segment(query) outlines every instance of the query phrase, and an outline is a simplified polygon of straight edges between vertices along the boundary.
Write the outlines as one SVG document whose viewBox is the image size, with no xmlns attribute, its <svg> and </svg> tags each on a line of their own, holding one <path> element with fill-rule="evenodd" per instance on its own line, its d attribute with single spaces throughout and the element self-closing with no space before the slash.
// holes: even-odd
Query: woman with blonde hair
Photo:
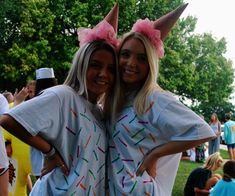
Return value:
<svg viewBox="0 0 235 196">
<path fill-rule="evenodd" d="M 157 20 L 157 24 L 147 19 L 143 20 L 138 20 L 134 25 L 131 32 L 125 35 L 119 46 L 119 62 L 121 85 L 121 97 L 118 103 L 119 108 L 118 117 L 114 125 L 109 127 L 110 138 L 109 143 L 108 171 L 109 193 L 111 196 L 128 195 L 135 195 L 170 196 L 181 157 L 181 152 L 196 146 L 207 141 L 212 138 L 214 134 L 209 125 L 196 114 L 177 100 L 171 93 L 161 89 L 156 82 L 158 75 L 158 62 L 160 57 L 163 57 L 163 43 L 162 41 L 187 5 L 184 5 Z M 160 28 L 164 26 L 169 28 Z"/>
<path fill-rule="evenodd" d="M 221 128 L 221 124 L 216 113 L 213 113 L 211 116 L 211 118 L 209 124 L 210 126 L 213 130 L 216 135 L 216 138 L 213 138 L 213 139 L 209 141 L 209 147 L 208 152 L 210 156 L 212 154 L 219 151 L 220 147 L 220 142 Z"/>
<path fill-rule="evenodd" d="M 205 162 L 205 164 L 201 167 L 194 169 L 190 174 L 187 180 L 184 190 L 184 196 L 191 196 L 198 195 L 196 196 L 205 195 L 209 195 L 209 191 L 218 181 L 222 177 L 218 174 L 213 174 L 212 176 L 212 173 L 221 167 L 223 163 L 223 159 L 220 155 L 218 151 L 208 157 Z"/>
</svg>

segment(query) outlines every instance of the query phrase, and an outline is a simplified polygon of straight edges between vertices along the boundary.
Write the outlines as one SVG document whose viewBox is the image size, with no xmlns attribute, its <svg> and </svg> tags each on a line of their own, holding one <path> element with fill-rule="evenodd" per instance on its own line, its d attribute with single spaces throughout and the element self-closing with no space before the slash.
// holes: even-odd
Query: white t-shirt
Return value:
<svg viewBox="0 0 235 196">
<path fill-rule="evenodd" d="M 6 154 L 5 143 L 1 128 L 0 126 L 0 169 L 4 168 L 8 168 L 9 162 Z M 0 116 L 6 112 L 8 111 L 9 107 L 8 103 L 5 97 L 1 94 L 0 95 Z"/>
<path fill-rule="evenodd" d="M 140 196 L 144 195 L 159 196 L 170 196 L 173 186 L 181 156 L 181 153 L 165 156 L 158 159 L 156 166 L 156 178 L 154 179 L 145 171 L 142 176 L 136 176 L 136 172 L 146 153 L 147 153 L 156 147 L 167 143 L 171 141 L 184 141 L 195 140 L 215 136 L 208 124 L 192 111 L 174 98 L 169 92 L 156 91 L 149 96 L 148 101 L 149 105 L 147 106 L 144 114 L 140 117 L 137 116 L 133 108 L 133 99 L 128 102 L 116 122 L 114 130 L 109 130 L 110 135 L 109 144 L 108 172 L 109 182 L 109 190 L 111 196 L 131 195 Z"/>
<path fill-rule="evenodd" d="M 105 127 L 99 118 L 101 118 L 100 108 L 90 103 L 82 97 L 77 94 L 72 88 L 64 85 L 60 85 L 45 90 L 41 95 L 36 97 L 13 108 L 9 113 L 17 121 L 29 132 L 33 135 L 39 134 L 57 149 L 60 153 L 70 170 L 69 176 L 63 175 L 60 168 L 57 168 L 40 180 L 37 181 L 32 190 L 31 195 L 87 195 L 91 194 L 101 195 L 105 195 L 105 157 L 107 150 Z M 95 119 L 94 114 L 98 114 Z"/>
</svg>

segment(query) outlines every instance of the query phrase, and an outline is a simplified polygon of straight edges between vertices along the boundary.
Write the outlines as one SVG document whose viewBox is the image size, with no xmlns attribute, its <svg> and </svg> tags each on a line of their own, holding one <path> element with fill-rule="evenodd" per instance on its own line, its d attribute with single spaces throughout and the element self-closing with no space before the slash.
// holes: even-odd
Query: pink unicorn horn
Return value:
<svg viewBox="0 0 235 196">
<path fill-rule="evenodd" d="M 161 34 L 161 40 L 164 40 L 176 22 L 179 18 L 180 16 L 183 12 L 186 7 L 187 7 L 188 3 L 186 4 L 185 4 L 168 13 L 167 14 L 162 16 L 154 22 L 154 28 L 160 30 Z"/>
<path fill-rule="evenodd" d="M 114 29 L 117 34 L 118 24 L 118 20 L 119 10 L 119 6 L 117 2 L 114 6 L 106 16 L 104 19 L 112 26 L 113 26 Z"/>
</svg>

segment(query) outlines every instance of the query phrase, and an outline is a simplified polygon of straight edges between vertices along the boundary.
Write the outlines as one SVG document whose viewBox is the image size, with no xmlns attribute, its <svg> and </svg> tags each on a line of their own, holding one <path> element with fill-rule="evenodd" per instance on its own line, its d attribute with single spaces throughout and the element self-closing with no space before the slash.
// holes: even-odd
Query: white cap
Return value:
<svg viewBox="0 0 235 196">
<path fill-rule="evenodd" d="M 36 72 L 36 80 L 41 79 L 51 78 L 55 78 L 54 72 L 53 68 L 39 68 L 41 69 L 37 69 Z"/>
</svg>

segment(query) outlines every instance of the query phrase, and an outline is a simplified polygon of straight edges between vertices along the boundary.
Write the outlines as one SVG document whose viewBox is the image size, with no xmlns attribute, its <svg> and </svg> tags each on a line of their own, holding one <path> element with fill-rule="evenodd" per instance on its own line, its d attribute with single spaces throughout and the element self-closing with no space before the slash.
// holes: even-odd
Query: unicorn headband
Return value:
<svg viewBox="0 0 235 196">
<path fill-rule="evenodd" d="M 116 48 L 117 48 L 118 44 L 118 39 L 116 38 L 118 23 L 119 6 L 117 2 L 114 6 L 104 19 L 99 23 L 92 29 L 88 28 L 80 28 L 77 30 L 78 38 L 80 47 L 86 44 L 87 43 L 97 40 L 104 40 L 112 45 Z"/>
<path fill-rule="evenodd" d="M 151 21 L 147 18 L 143 20 L 141 19 L 137 20 L 135 24 L 133 26 L 131 32 L 138 32 L 146 36 L 156 49 L 156 52 L 159 58 L 162 58 L 164 55 L 164 48 L 163 41 L 166 37 L 180 16 L 188 4 L 183 4 L 185 5 L 180 6 L 174 10 L 165 15 L 164 15 L 155 21 Z"/>
</svg>

